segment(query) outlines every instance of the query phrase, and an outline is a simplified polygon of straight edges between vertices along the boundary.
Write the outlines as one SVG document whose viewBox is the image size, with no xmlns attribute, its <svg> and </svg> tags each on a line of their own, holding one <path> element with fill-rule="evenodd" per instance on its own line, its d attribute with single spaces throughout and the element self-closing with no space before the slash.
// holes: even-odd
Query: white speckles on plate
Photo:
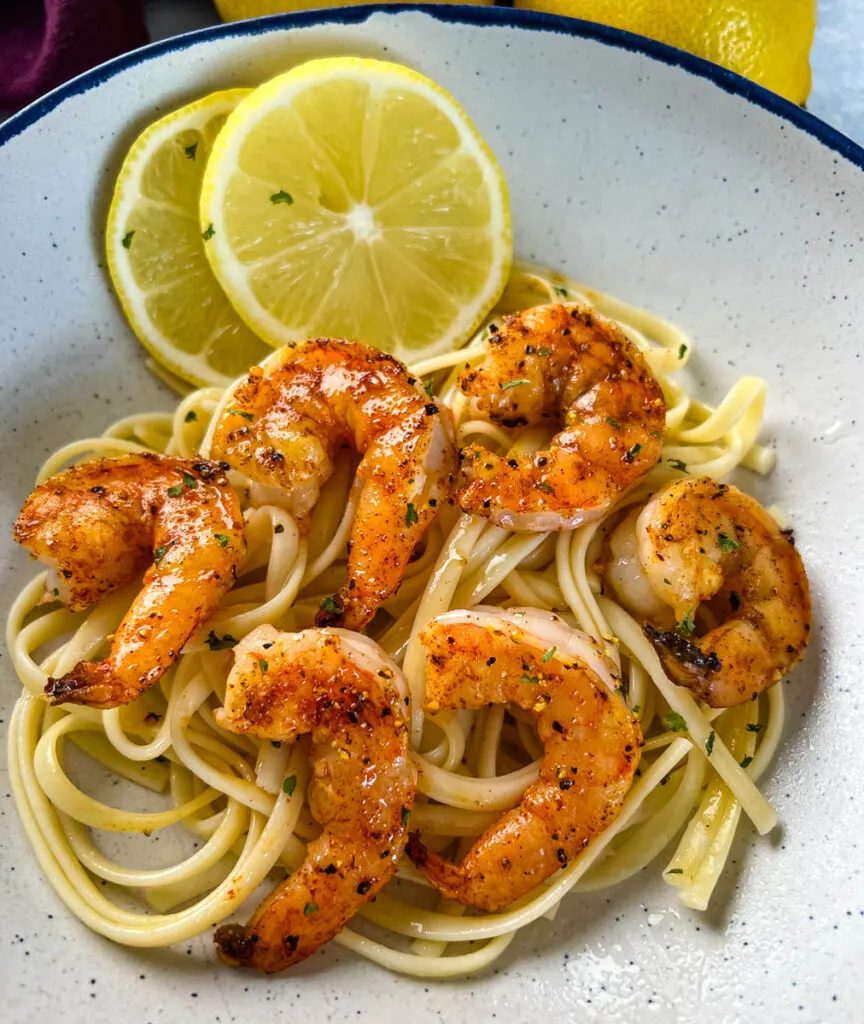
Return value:
<svg viewBox="0 0 864 1024">
<path fill-rule="evenodd" d="M 0 969 L 4 1023 L 49 1019 L 59 1005 L 67 1022 L 199 1022 L 360 1020 L 430 1022 L 442 1020 L 734 1022 L 745 1019 L 835 1024 L 859 1019 L 864 995 L 864 883 L 860 845 L 864 830 L 861 664 L 864 660 L 864 512 L 862 470 L 864 179 L 861 152 L 826 134 L 839 152 L 797 124 L 791 107 L 771 112 L 707 78 L 613 42 L 581 37 L 571 23 L 453 7 L 446 14 L 313 12 L 296 20 L 242 25 L 119 62 L 112 74 L 96 74 L 61 100 L 0 127 L 0 349 L 3 486 L 0 521 L 10 524 L 45 454 L 69 438 L 101 430 L 124 412 L 171 406 L 172 398 L 151 376 L 111 294 L 104 270 L 102 228 L 114 174 L 134 133 L 161 112 L 214 88 L 253 84 L 311 55 L 358 53 L 404 60 L 437 79 L 461 100 L 499 157 L 510 182 L 517 251 L 680 322 L 695 338 L 694 379 L 714 399 L 742 372 L 763 375 L 770 385 L 766 431 L 780 458 L 771 480 L 748 482 L 757 495 L 789 512 L 812 577 L 817 627 L 811 652 L 787 687 L 790 709 L 783 751 L 766 785 L 783 819 L 783 829 L 762 841 L 743 826 L 714 907 L 705 916 L 686 910 L 653 870 L 606 894 L 572 895 L 552 923 L 539 921 L 519 936 L 493 971 L 464 983 L 425 983 L 386 974 L 335 946 L 283 977 L 261 979 L 217 966 L 209 937 L 167 952 L 124 950 L 87 931 L 58 901 L 33 861 L 4 784 L 0 797 L 0 887 L 5 943 Z M 5 600 L 34 570 L 6 534 L 1 553 Z M 0 715 L 4 728 L 18 687 L 5 656 L 0 660 Z M 155 839 L 135 848 L 139 857 L 167 855 Z"/>
</svg>

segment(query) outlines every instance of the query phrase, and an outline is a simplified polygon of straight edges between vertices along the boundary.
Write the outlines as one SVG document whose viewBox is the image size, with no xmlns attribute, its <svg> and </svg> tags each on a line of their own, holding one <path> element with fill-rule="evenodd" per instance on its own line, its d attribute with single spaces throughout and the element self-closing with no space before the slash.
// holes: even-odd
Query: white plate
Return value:
<svg viewBox="0 0 864 1024">
<path fill-rule="evenodd" d="M 40 875 L 4 788 L 1 879 L 3 1021 L 215 1021 L 439 1020 L 734 1021 L 860 1021 L 864 990 L 864 878 L 861 873 L 862 692 L 864 589 L 862 461 L 864 152 L 810 116 L 729 73 L 650 42 L 583 23 L 501 10 L 461 8 L 377 12 L 355 8 L 226 26 L 158 44 L 88 73 L 0 127 L 0 347 L 5 599 L 34 572 L 7 532 L 44 456 L 66 440 L 98 430 L 128 411 L 171 407 L 172 397 L 144 370 L 143 357 L 114 300 L 103 266 L 103 226 L 114 175 L 134 134 L 159 114 L 211 89 L 254 84 L 308 57 L 353 52 L 408 62 L 440 82 L 462 101 L 502 162 L 510 185 L 518 251 L 676 320 L 696 338 L 695 381 L 712 398 L 745 371 L 766 376 L 771 386 L 766 434 L 779 450 L 779 468 L 758 493 L 789 510 L 812 578 L 817 629 L 807 660 L 787 686 L 791 709 L 785 742 L 767 787 L 784 827 L 762 841 L 745 825 L 712 910 L 703 916 L 683 909 L 654 869 L 607 895 L 569 898 L 555 922 L 538 921 L 515 941 L 495 971 L 463 983 L 420 983 L 388 974 L 335 947 L 284 976 L 266 979 L 217 967 L 208 935 L 180 950 L 136 953 L 92 935 L 69 914 Z M 18 688 L 4 656 L 0 715 L 5 723 Z"/>
</svg>

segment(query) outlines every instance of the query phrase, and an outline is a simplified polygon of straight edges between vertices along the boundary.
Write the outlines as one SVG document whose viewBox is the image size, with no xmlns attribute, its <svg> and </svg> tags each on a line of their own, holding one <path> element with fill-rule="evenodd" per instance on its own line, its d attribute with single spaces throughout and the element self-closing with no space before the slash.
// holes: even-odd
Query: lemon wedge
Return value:
<svg viewBox="0 0 864 1024">
<path fill-rule="evenodd" d="M 457 102 L 433 82 L 405 66 L 361 58 L 330 58 L 305 63 L 263 85 L 238 105 L 215 141 L 202 186 L 200 227 L 213 271 L 237 311 L 257 334 L 275 347 L 302 338 L 325 335 L 359 338 L 408 361 L 444 351 L 464 343 L 494 304 L 506 282 L 513 254 L 506 183 L 494 156 Z"/>
<path fill-rule="evenodd" d="M 201 182 L 212 144 L 229 114 L 252 91 L 239 89 L 214 93 L 168 115 L 148 127 L 134 142 L 124 162 L 115 187 L 107 224 L 107 257 L 109 273 L 127 318 L 136 334 L 157 361 L 183 379 L 198 385 L 226 385 L 270 351 L 234 311 L 211 272 L 197 220 Z"/>
</svg>

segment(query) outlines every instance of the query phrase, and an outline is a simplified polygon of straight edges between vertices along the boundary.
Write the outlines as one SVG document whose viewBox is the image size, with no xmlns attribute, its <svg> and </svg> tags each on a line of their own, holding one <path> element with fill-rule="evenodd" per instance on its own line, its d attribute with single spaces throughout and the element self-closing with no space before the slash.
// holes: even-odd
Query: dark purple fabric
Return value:
<svg viewBox="0 0 864 1024">
<path fill-rule="evenodd" d="M 15 109 L 29 102 L 68 79 L 103 61 L 147 42 L 142 0 L 0 0 L 0 108 Z"/>
</svg>

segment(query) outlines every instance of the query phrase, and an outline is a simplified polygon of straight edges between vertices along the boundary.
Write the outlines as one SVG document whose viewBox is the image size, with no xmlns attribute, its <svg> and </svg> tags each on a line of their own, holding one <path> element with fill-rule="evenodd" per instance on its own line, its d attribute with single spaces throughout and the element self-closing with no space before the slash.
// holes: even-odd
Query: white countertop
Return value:
<svg viewBox="0 0 864 1024">
<path fill-rule="evenodd" d="M 810 111 L 842 131 L 864 146 L 864 0 L 819 0 L 819 15 L 816 37 L 811 60 L 813 71 L 813 90 L 807 106 Z M 147 14 L 152 37 L 158 39 L 216 23 L 220 20 L 211 0 L 147 0 Z"/>
</svg>

